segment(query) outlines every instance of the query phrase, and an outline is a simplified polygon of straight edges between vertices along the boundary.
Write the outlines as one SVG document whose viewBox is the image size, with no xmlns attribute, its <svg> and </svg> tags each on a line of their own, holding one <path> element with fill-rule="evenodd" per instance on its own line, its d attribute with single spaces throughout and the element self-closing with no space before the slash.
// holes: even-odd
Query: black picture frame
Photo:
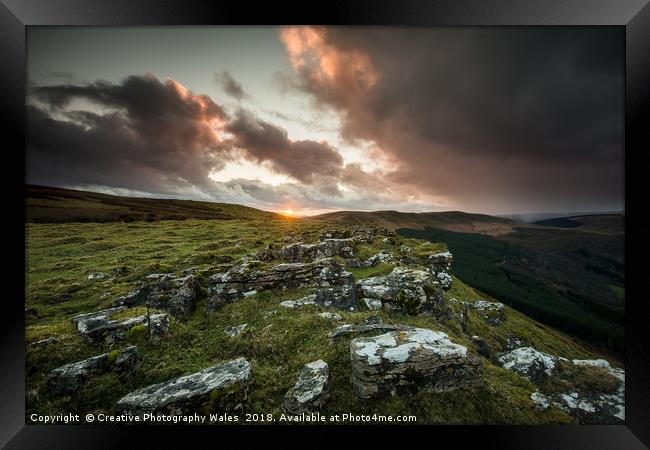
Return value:
<svg viewBox="0 0 650 450">
<path fill-rule="evenodd" d="M 112 448 L 133 446 L 146 434 L 148 447 L 165 446 L 180 439 L 206 439 L 214 445 L 225 445 L 221 438 L 227 433 L 243 442 L 266 431 L 276 434 L 299 433 L 312 444 L 314 435 L 340 437 L 352 427 L 261 427 L 229 429 L 223 427 L 123 426 L 62 425 L 58 426 L 25 425 L 24 302 L 24 239 L 24 185 L 25 179 L 24 142 L 26 27 L 75 25 L 82 26 L 166 25 L 337 24 L 429 26 L 536 26 L 603 25 L 624 27 L 626 36 L 626 141 L 625 145 L 626 213 L 626 425 L 592 426 L 547 426 L 531 427 L 509 426 L 448 426 L 400 428 L 365 426 L 366 435 L 376 438 L 394 437 L 399 440 L 408 439 L 414 429 L 433 445 L 440 445 L 440 439 L 451 439 L 458 444 L 477 442 L 484 448 L 616 448 L 635 449 L 650 446 L 650 392 L 649 353 L 646 346 L 647 300 L 643 294 L 644 250 L 647 232 L 642 209 L 636 210 L 630 201 L 643 199 L 643 190 L 633 191 L 630 183 L 644 168 L 640 159 L 650 146 L 648 103 L 650 95 L 650 7 L 647 0 L 551 0 L 504 0 L 386 1 L 332 1 L 321 4 L 305 3 L 298 5 L 268 3 L 252 4 L 230 1 L 168 0 L 0 0 L 0 112 L 5 130 L 3 191 L 5 195 L 5 261 L 10 272 L 6 274 L 2 309 L 0 391 L 0 444 L 12 449 L 69 448 Z"/>
</svg>

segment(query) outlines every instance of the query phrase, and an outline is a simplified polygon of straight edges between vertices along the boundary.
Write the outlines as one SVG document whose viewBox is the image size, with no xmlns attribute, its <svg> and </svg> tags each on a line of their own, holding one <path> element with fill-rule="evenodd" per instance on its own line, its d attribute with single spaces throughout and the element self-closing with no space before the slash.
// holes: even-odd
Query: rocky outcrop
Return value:
<svg viewBox="0 0 650 450">
<path fill-rule="evenodd" d="M 116 409 L 118 413 L 138 415 L 144 413 L 177 415 L 198 412 L 216 411 L 220 412 L 234 409 L 247 398 L 248 387 L 251 380 L 251 367 L 248 361 L 242 357 L 222 364 L 216 365 L 195 373 L 136 390 L 126 395 L 117 402 Z"/>
<path fill-rule="evenodd" d="M 91 343 L 106 343 L 111 344 L 124 338 L 129 332 L 137 327 L 141 327 L 148 330 L 149 334 L 155 338 L 160 338 L 166 333 L 169 327 L 169 320 L 167 314 L 151 314 L 150 316 L 144 315 L 122 320 L 111 320 L 110 317 L 121 311 L 126 309 L 126 307 L 118 307 L 102 311 L 74 316 L 72 320 L 76 325 L 79 332 Z"/>
<path fill-rule="evenodd" d="M 92 375 L 96 375 L 108 372 L 114 372 L 120 377 L 124 378 L 131 374 L 140 364 L 140 359 L 135 345 L 119 350 L 115 350 L 77 362 L 65 365 L 54 370 L 48 374 L 47 379 L 48 386 L 51 392 L 56 395 L 68 395 L 72 394 L 82 387 L 89 379 Z"/>
<path fill-rule="evenodd" d="M 118 298 L 113 301 L 113 306 L 133 306 L 147 304 L 154 308 L 163 309 L 169 312 L 175 316 L 182 317 L 187 316 L 195 310 L 200 288 L 200 284 L 195 276 L 190 274 L 183 277 L 175 277 L 169 274 L 152 274 L 146 277 L 143 285 L 124 296 Z"/>
<path fill-rule="evenodd" d="M 350 344 L 350 351 L 352 367 L 352 379 L 354 391 L 360 398 L 365 399 L 393 394 L 404 394 L 422 391 L 438 392 L 482 386 L 482 365 L 479 359 L 469 355 L 466 347 L 451 342 L 445 333 L 419 328 L 402 331 L 394 331 L 374 337 L 353 339 Z"/>
<path fill-rule="evenodd" d="M 320 411 L 324 406 L 329 396 L 329 366 L 322 360 L 317 360 L 304 366 L 295 385 L 286 393 L 283 403 L 283 407 L 286 412 L 292 414 L 312 413 Z"/>
<path fill-rule="evenodd" d="M 226 304 L 244 297 L 244 292 L 274 290 L 282 291 L 304 287 L 327 289 L 330 291 L 320 294 L 316 293 L 315 301 L 319 304 L 326 305 L 348 309 L 355 303 L 354 290 L 345 287 L 353 285 L 352 275 L 345 270 L 343 266 L 332 259 L 325 259 L 308 263 L 286 263 L 273 266 L 265 270 L 261 269 L 259 261 L 246 262 L 233 268 L 226 272 L 213 275 L 209 278 L 208 293 L 208 311 L 212 312 Z"/>
<path fill-rule="evenodd" d="M 540 382 L 552 375 L 559 358 L 555 356 L 539 351 L 531 347 L 521 347 L 502 355 L 497 358 L 498 363 L 507 369 L 512 370 L 529 379 L 535 382 Z"/>
<path fill-rule="evenodd" d="M 466 308 L 478 311 L 479 316 L 489 325 L 496 326 L 501 324 L 506 318 L 503 303 L 491 302 L 483 300 L 478 300 L 474 302 L 466 302 Z"/>
<path fill-rule="evenodd" d="M 396 267 L 389 275 L 381 277 L 373 277 L 361 280 L 357 284 L 358 290 L 362 293 L 364 298 L 369 298 L 381 301 L 383 308 L 415 314 L 423 312 L 442 312 L 445 308 L 444 299 L 438 283 L 431 272 L 403 267 Z"/>
<path fill-rule="evenodd" d="M 355 243 L 353 239 L 349 238 L 343 239 L 326 239 L 320 242 L 312 244 L 298 243 L 289 244 L 281 248 L 278 255 L 284 260 L 288 262 L 309 262 L 325 258 L 330 258 L 336 256 L 340 256 L 345 258 L 349 258 L 353 256 Z"/>
</svg>

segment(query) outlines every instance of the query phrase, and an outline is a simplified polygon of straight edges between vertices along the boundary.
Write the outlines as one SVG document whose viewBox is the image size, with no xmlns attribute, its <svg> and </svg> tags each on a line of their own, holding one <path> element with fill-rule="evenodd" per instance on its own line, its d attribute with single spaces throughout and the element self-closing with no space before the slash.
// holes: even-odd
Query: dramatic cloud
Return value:
<svg viewBox="0 0 650 450">
<path fill-rule="evenodd" d="M 488 192 L 492 209 L 539 208 L 552 197 L 556 205 L 593 207 L 598 204 L 622 205 L 623 94 L 623 35 L 616 29 L 435 29 L 290 27 L 279 32 L 297 76 L 290 79 L 279 77 L 285 89 L 298 89 L 311 95 L 317 107 L 334 109 L 342 120 L 342 136 L 352 144 L 370 140 L 400 164 L 397 171 L 389 175 L 394 182 L 409 183 L 418 191 L 447 195 L 463 206 L 482 209 L 483 193 Z"/>
<path fill-rule="evenodd" d="M 307 140 L 293 141 L 289 139 L 285 130 L 256 118 L 249 113 L 240 110 L 235 119 L 227 125 L 226 130 L 235 136 L 234 144 L 244 150 L 248 157 L 259 163 L 269 161 L 276 172 L 286 174 L 304 183 L 311 184 L 318 178 L 338 177 L 342 168 L 343 160 L 340 154 L 326 142 L 316 142 Z"/>
<path fill-rule="evenodd" d="M 223 89 L 225 93 L 238 100 L 242 100 L 249 97 L 249 96 L 245 91 L 240 83 L 232 77 L 230 73 L 226 71 L 223 71 L 215 75 L 215 79 Z"/>
<path fill-rule="evenodd" d="M 252 49 L 221 64 L 242 78 L 236 79 L 226 70 L 214 75 L 214 58 L 197 58 L 192 67 L 168 70 L 185 83 L 150 75 L 129 75 L 117 70 L 106 81 L 82 82 L 99 78 L 98 73 L 140 63 L 118 51 L 102 72 L 87 72 L 82 60 L 71 66 L 52 61 L 76 61 L 73 55 L 50 59 L 47 42 L 39 43 L 41 65 L 31 62 L 28 102 L 27 182 L 141 195 L 170 196 L 237 203 L 273 210 L 290 208 L 304 213 L 338 209 L 425 211 L 454 209 L 488 213 L 603 210 L 623 208 L 623 122 L 624 118 L 623 31 L 613 28 L 481 28 L 283 27 L 267 37 L 280 39 L 257 55 Z M 215 81 L 233 101 L 220 104 L 202 92 L 213 90 Z M 145 63 L 165 74 L 165 61 L 154 55 Z"/>
</svg>

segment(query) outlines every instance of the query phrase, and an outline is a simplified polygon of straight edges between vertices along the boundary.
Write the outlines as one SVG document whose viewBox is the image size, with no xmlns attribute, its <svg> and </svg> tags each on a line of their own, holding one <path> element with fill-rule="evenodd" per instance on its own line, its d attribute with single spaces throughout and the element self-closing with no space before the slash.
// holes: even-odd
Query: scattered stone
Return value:
<svg viewBox="0 0 650 450">
<path fill-rule="evenodd" d="M 350 259 L 346 261 L 346 266 L 353 268 L 364 268 L 373 267 L 386 262 L 394 262 L 394 258 L 390 253 L 383 249 L 382 251 L 374 255 L 363 261 L 356 259 Z"/>
<path fill-rule="evenodd" d="M 314 300 L 317 305 L 325 307 L 332 307 L 337 309 L 353 311 L 356 309 L 356 297 L 353 285 L 346 285 L 321 289 L 316 292 Z"/>
<path fill-rule="evenodd" d="M 384 333 L 388 331 L 405 331 L 413 329 L 412 327 L 404 325 L 384 324 L 380 322 L 378 323 L 373 322 L 360 325 L 354 325 L 346 324 L 339 327 L 335 330 L 329 333 L 329 337 L 332 339 L 355 335 L 355 336 L 379 332 Z"/>
<path fill-rule="evenodd" d="M 296 300 L 289 300 L 281 302 L 280 305 L 289 308 L 294 308 L 309 305 L 315 305 L 315 300 L 316 296 L 317 295 L 313 294 Z"/>
<path fill-rule="evenodd" d="M 482 319 L 489 325 L 495 326 L 500 325 L 503 320 L 505 320 L 505 315 L 504 306 L 502 303 L 485 301 L 486 300 L 478 300 L 474 302 L 466 302 L 466 306 L 470 309 L 477 310 Z"/>
<path fill-rule="evenodd" d="M 248 387 L 251 380 L 251 366 L 245 358 L 238 358 L 228 362 L 210 367 L 198 372 L 139 389 L 128 394 L 118 401 L 116 407 L 118 413 L 138 415 L 146 413 L 179 415 L 197 412 L 217 411 L 221 412 L 235 409 L 247 396 Z"/>
<path fill-rule="evenodd" d="M 266 319 L 267 319 L 272 316 L 276 314 L 277 314 L 277 310 L 272 310 L 263 314 L 263 318 Z"/>
<path fill-rule="evenodd" d="M 113 306 L 133 306 L 147 304 L 154 308 L 163 309 L 169 312 L 175 316 L 186 317 L 195 311 L 200 285 L 196 276 L 190 274 L 183 277 L 175 277 L 169 274 L 149 274 L 145 279 L 145 284 L 126 295 L 118 298 L 113 301 Z"/>
<path fill-rule="evenodd" d="M 581 424 L 619 424 L 625 421 L 624 392 L 624 383 L 621 390 L 613 394 L 608 394 L 593 392 L 579 392 L 575 391 L 563 393 L 559 393 L 547 396 L 539 392 L 532 392 L 531 399 L 538 408 L 544 410 L 553 405 L 575 418 Z"/>
<path fill-rule="evenodd" d="M 531 347 L 521 347 L 498 357 L 497 360 L 504 368 L 512 370 L 529 379 L 535 382 L 539 382 L 552 375 L 559 358 L 549 354 L 541 352 Z"/>
<path fill-rule="evenodd" d="M 371 310 L 378 310 L 382 308 L 382 301 L 378 299 L 372 298 L 363 298 L 364 302 L 367 308 Z"/>
<path fill-rule="evenodd" d="M 49 345 L 52 344 L 58 343 L 58 339 L 56 337 L 52 336 L 38 341 L 32 342 L 31 345 L 34 346 L 44 347 Z"/>
<path fill-rule="evenodd" d="M 380 316 L 369 316 L 364 319 L 364 323 L 367 324 L 382 324 L 383 322 Z"/>
<path fill-rule="evenodd" d="M 257 294 L 257 291 L 255 290 L 250 290 L 252 291 L 243 292 L 243 297 L 247 298 L 253 296 Z"/>
<path fill-rule="evenodd" d="M 98 280 L 107 277 L 107 274 L 103 272 L 94 272 L 87 276 L 88 280 Z"/>
<path fill-rule="evenodd" d="M 91 375 L 105 373 L 110 371 L 115 372 L 121 377 L 125 377 L 129 375 L 137 368 L 140 363 L 140 359 L 135 346 L 131 346 L 120 350 L 115 350 L 77 362 L 65 365 L 54 370 L 47 375 L 47 382 L 51 392 L 57 395 L 69 395 L 77 391 L 88 380 Z"/>
<path fill-rule="evenodd" d="M 93 313 L 79 315 L 72 318 L 80 333 L 92 343 L 98 343 L 103 342 L 111 344 L 125 337 L 128 332 L 138 326 L 150 329 L 150 335 L 155 338 L 159 338 L 167 332 L 169 325 L 169 320 L 167 314 L 151 314 L 150 316 L 144 315 L 122 320 L 110 320 L 109 317 L 122 310 L 126 309 L 126 307 L 119 307 Z"/>
<path fill-rule="evenodd" d="M 292 414 L 300 414 L 304 413 L 308 414 L 320 411 L 324 406 L 329 396 L 329 369 L 327 364 L 322 360 L 317 360 L 304 366 L 296 383 L 286 394 L 284 398 L 283 407 L 286 412 Z"/>
<path fill-rule="evenodd" d="M 351 232 L 348 230 L 331 230 L 322 234 L 319 238 L 320 241 L 324 241 L 330 239 L 347 239 L 351 237 Z"/>
<path fill-rule="evenodd" d="M 249 324 L 241 324 L 241 325 L 225 328 L 225 333 L 232 338 L 234 338 L 238 337 L 242 334 L 243 334 L 246 329 L 248 325 Z"/>
<path fill-rule="evenodd" d="M 330 320 L 338 321 L 342 320 L 342 317 L 338 314 L 330 312 L 323 312 L 318 314 L 319 317 Z"/>
<path fill-rule="evenodd" d="M 353 339 L 350 344 L 353 389 L 360 398 L 365 399 L 393 394 L 414 393 L 420 391 L 439 392 L 467 388 L 474 388 L 483 385 L 482 365 L 479 359 L 468 355 L 467 348 L 450 341 L 445 333 L 419 328 L 390 332 L 374 337 Z"/>
<path fill-rule="evenodd" d="M 505 345 L 504 343 L 504 348 L 506 351 L 510 351 L 519 348 L 524 347 L 528 347 L 530 346 L 527 340 L 523 338 L 516 336 L 509 336 L 506 340 Z"/>
</svg>

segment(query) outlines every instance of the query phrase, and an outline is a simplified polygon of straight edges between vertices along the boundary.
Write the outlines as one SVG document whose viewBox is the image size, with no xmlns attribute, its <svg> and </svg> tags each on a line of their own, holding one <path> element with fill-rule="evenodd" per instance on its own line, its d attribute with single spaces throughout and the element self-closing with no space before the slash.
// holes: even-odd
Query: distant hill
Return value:
<svg viewBox="0 0 650 450">
<path fill-rule="evenodd" d="M 185 200 L 127 197 L 50 187 L 25 185 L 26 209 L 26 222 L 43 223 L 90 222 L 123 222 L 198 219 L 227 220 L 240 219 L 280 218 L 277 214 L 239 205 Z"/>
<path fill-rule="evenodd" d="M 477 233 L 495 236 L 511 233 L 515 226 L 522 225 L 511 219 L 481 214 L 475 214 L 456 211 L 417 213 L 412 213 L 393 211 L 360 212 L 356 211 L 340 211 L 311 217 L 311 219 L 323 219 L 337 223 L 367 226 L 380 226 L 392 230 L 403 228 L 424 230 L 428 226 L 453 231 L 471 233 Z"/>
<path fill-rule="evenodd" d="M 586 231 L 604 233 L 623 233 L 625 216 L 623 213 L 604 214 L 577 216 L 560 217 L 533 222 L 533 224 L 546 227 L 567 228 L 579 229 L 581 231 Z"/>
</svg>

